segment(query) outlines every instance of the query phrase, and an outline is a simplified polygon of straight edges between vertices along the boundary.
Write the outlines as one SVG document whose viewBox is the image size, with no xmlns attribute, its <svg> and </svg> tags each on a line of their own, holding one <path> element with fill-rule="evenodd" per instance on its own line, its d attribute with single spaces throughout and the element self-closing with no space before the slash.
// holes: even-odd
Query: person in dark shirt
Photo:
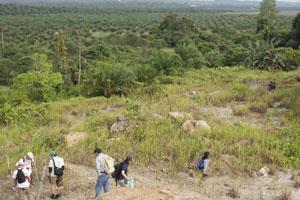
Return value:
<svg viewBox="0 0 300 200">
<path fill-rule="evenodd" d="M 276 88 L 276 82 L 275 78 L 272 82 L 271 80 L 269 84 L 268 85 L 268 89 L 270 95 Z"/>
<path fill-rule="evenodd" d="M 118 178 L 118 184 L 122 187 L 127 187 L 127 184 L 130 179 L 131 181 L 131 178 L 129 178 L 128 173 L 128 168 L 129 166 L 132 162 L 132 158 L 131 156 L 127 156 L 125 160 L 124 161 L 120 163 L 118 176 L 117 180 Z"/>
</svg>

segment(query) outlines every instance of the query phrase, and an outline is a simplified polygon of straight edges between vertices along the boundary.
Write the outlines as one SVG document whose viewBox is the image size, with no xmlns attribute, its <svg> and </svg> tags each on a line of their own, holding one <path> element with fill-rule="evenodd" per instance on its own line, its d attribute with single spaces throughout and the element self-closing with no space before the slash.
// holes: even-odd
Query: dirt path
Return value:
<svg viewBox="0 0 300 200">
<path fill-rule="evenodd" d="M 241 196 L 237 199 L 250 200 L 277 200 L 284 191 L 288 191 L 291 195 L 290 200 L 300 200 L 300 190 L 294 187 L 294 182 L 290 179 L 291 175 L 289 173 L 277 172 L 274 176 L 262 177 L 258 177 L 254 179 L 224 176 L 220 177 L 210 177 L 204 180 L 197 178 L 193 178 L 185 173 L 180 173 L 176 180 L 171 180 L 165 177 L 160 173 L 153 172 L 139 169 L 130 170 L 130 175 L 135 179 L 135 188 L 131 189 L 116 187 L 113 180 L 111 178 L 111 191 L 109 195 L 105 195 L 105 200 L 225 200 L 232 199 L 227 193 L 233 189 Z M 66 200 L 89 200 L 94 198 L 94 186 L 96 179 L 96 174 L 95 169 L 80 165 L 68 164 L 64 181 L 64 195 L 59 199 Z M 9 177 L 0 180 L 0 200 L 15 200 L 15 197 L 9 186 Z M 50 187 L 47 181 L 45 181 L 42 196 L 42 200 L 49 199 L 49 195 Z M 32 189 L 36 192 L 36 183 Z"/>
</svg>

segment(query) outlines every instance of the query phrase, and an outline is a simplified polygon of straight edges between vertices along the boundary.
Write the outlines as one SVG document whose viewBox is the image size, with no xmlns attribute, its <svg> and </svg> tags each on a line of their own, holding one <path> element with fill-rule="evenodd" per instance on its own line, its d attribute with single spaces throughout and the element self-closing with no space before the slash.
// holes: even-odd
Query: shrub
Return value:
<svg viewBox="0 0 300 200">
<path fill-rule="evenodd" d="M 23 73 L 17 76 L 13 81 L 13 88 L 14 98 L 22 100 L 23 98 L 27 99 L 27 98 L 34 102 L 46 102 L 54 99 L 57 95 L 58 90 L 57 90 L 63 83 L 62 75 L 59 73 L 44 72 L 40 72 L 34 71 L 35 72 L 31 72 Z"/>
<path fill-rule="evenodd" d="M 161 51 L 160 52 L 156 54 L 152 60 L 152 65 L 156 70 L 162 74 L 167 75 L 177 75 L 182 73 L 183 71 L 182 65 L 182 61 L 179 55 L 173 53 Z"/>
<path fill-rule="evenodd" d="M 135 85 L 136 76 L 133 70 L 126 65 L 118 64 L 114 64 L 107 62 L 97 62 L 94 68 L 89 71 L 85 81 L 85 85 L 84 88 L 86 95 L 90 96 L 94 96 L 103 95 L 109 98 L 113 94 L 127 94 L 128 90 Z"/>
<path fill-rule="evenodd" d="M 137 81 L 147 83 L 152 83 L 158 74 L 157 70 L 149 65 L 136 65 L 134 69 L 136 75 Z"/>
<path fill-rule="evenodd" d="M 271 44 L 262 42 L 257 42 L 249 45 L 249 49 L 247 53 L 247 57 L 246 64 L 250 67 L 254 67 L 258 69 L 267 70 L 271 71 L 272 70 L 284 69 L 285 67 L 285 60 L 283 56 L 279 51 L 280 50 L 276 49 L 272 43 Z"/>
<path fill-rule="evenodd" d="M 291 70 L 295 69 L 300 66 L 300 50 L 296 50 L 291 48 L 282 48 L 278 51 L 280 51 L 286 60 L 286 68 L 287 70 Z"/>
<path fill-rule="evenodd" d="M 185 67 L 190 67 L 199 68 L 207 65 L 207 61 L 206 60 L 202 54 L 193 43 L 187 44 L 189 43 L 181 43 L 176 46 L 175 52 L 180 55 L 181 58 L 184 63 Z"/>
</svg>

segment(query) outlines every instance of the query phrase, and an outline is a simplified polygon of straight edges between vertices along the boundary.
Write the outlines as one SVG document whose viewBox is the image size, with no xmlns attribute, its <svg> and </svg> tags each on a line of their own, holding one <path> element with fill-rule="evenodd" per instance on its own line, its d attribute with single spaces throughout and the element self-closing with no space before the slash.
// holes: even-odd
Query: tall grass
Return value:
<svg viewBox="0 0 300 200">
<path fill-rule="evenodd" d="M 232 68 L 203 69 L 187 71 L 182 77 L 173 77 L 171 82 L 167 82 L 159 85 L 159 90 L 155 90 L 155 94 L 145 93 L 140 89 L 131 92 L 128 97 L 96 98 L 87 99 L 81 97 L 44 104 L 33 104 L 14 107 L 7 105 L 1 109 L 0 151 L 5 153 L 0 154 L 0 175 L 7 174 L 14 166 L 15 162 L 29 151 L 33 151 L 39 158 L 44 158 L 49 150 L 56 150 L 69 161 L 80 164 L 94 165 L 92 151 L 97 146 L 101 147 L 104 151 L 116 158 L 122 159 L 129 154 L 133 155 L 136 164 L 171 169 L 171 171 L 187 171 L 189 164 L 199 159 L 204 151 L 210 151 L 212 156 L 212 171 L 220 173 L 231 172 L 248 173 L 265 165 L 291 167 L 300 165 L 300 119 L 300 98 L 299 85 L 291 78 L 296 72 L 267 72 L 236 67 Z M 206 120 L 212 128 L 212 132 L 195 132 L 188 134 L 180 131 L 181 121 L 174 121 L 168 117 L 168 112 L 175 111 L 191 113 L 193 119 Z M 250 115 L 255 112 L 260 121 L 264 121 L 267 116 L 267 111 L 276 102 L 281 102 L 281 106 L 291 110 L 286 114 L 280 114 L 285 120 L 283 127 L 253 127 L 247 122 L 253 120 Z M 233 123 L 229 121 L 214 119 L 219 116 L 210 113 L 206 116 L 197 111 L 202 107 L 209 108 L 213 106 L 234 108 L 234 118 L 244 120 Z M 112 136 L 108 129 L 116 120 L 117 116 L 124 116 L 128 118 L 130 123 L 129 131 Z M 85 132 L 87 136 L 84 140 L 70 147 L 66 145 L 65 136 L 72 131 Z M 278 86 L 274 94 L 268 94 L 265 83 L 276 77 Z M 187 95 L 191 90 L 196 92 L 194 96 Z M 249 82 L 257 83 L 258 87 L 254 88 Z M 160 118 L 153 116 L 158 114 Z"/>
</svg>

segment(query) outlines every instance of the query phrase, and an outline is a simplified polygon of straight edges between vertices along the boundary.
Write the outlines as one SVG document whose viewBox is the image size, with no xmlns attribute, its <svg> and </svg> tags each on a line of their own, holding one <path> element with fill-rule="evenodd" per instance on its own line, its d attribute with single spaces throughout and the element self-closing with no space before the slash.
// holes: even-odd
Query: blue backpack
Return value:
<svg viewBox="0 0 300 200">
<path fill-rule="evenodd" d="M 202 160 L 198 160 L 196 164 L 196 168 L 199 170 L 203 170 L 204 168 L 204 160 L 200 159 Z"/>
</svg>

